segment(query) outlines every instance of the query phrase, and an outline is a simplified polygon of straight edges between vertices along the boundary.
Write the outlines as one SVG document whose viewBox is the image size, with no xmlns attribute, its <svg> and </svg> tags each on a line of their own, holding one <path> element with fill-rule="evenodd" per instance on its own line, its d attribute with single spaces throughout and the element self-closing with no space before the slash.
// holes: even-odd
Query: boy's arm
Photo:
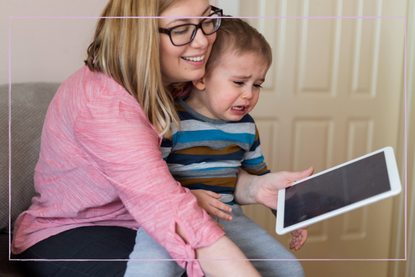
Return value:
<svg viewBox="0 0 415 277">
<path fill-rule="evenodd" d="M 296 181 L 304 178 L 312 174 L 313 170 L 312 168 L 302 172 L 284 172 L 270 173 L 265 163 L 261 150 L 259 132 L 255 124 L 255 138 L 249 150 L 245 155 L 237 178 L 237 183 L 235 189 L 235 202 L 242 205 L 247 204 L 261 204 L 275 210 L 277 209 L 278 189 L 286 188 Z"/>
<path fill-rule="evenodd" d="M 264 175 L 270 172 L 267 167 L 263 157 L 261 149 L 259 133 L 257 128 L 255 124 L 255 138 L 249 150 L 245 154 L 241 163 L 241 168 L 248 172 L 249 174 L 254 175 Z"/>
</svg>

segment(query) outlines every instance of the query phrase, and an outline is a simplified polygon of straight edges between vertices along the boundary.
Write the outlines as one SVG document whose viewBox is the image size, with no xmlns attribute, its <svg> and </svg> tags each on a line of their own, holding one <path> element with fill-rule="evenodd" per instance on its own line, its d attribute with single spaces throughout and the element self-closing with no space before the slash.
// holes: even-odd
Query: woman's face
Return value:
<svg viewBox="0 0 415 277">
<path fill-rule="evenodd" d="M 195 38 L 188 44 L 181 46 L 174 46 L 167 34 L 160 34 L 160 49 L 161 67 L 163 75 L 163 83 L 167 85 L 172 83 L 192 81 L 203 77 L 205 73 L 205 65 L 211 51 L 212 45 L 216 38 L 216 33 L 206 36 L 203 33 L 201 29 L 198 29 Z M 199 17 L 209 15 L 211 10 L 210 5 L 208 0 L 179 0 L 163 12 L 160 16 L 165 17 L 184 17 L 182 18 L 159 18 L 159 27 L 166 29 L 174 27 L 179 25 L 188 23 L 197 24 L 204 19 L 198 18 L 185 18 L 188 17 Z"/>
</svg>

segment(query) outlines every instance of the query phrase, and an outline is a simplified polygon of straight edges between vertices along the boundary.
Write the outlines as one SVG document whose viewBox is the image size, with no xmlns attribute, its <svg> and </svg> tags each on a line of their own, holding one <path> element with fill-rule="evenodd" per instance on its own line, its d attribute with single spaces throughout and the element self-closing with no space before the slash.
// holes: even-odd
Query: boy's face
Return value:
<svg viewBox="0 0 415 277">
<path fill-rule="evenodd" d="M 263 57 L 254 53 L 249 53 L 238 55 L 233 52 L 228 51 L 223 54 L 217 67 L 213 69 L 208 73 L 201 80 L 192 82 L 199 91 L 193 91 L 186 102 L 191 107 L 200 114 L 213 119 L 221 119 L 227 121 L 238 121 L 253 109 L 258 101 L 261 85 L 265 80 L 265 76 L 269 68 L 268 62 L 265 62 Z"/>
</svg>

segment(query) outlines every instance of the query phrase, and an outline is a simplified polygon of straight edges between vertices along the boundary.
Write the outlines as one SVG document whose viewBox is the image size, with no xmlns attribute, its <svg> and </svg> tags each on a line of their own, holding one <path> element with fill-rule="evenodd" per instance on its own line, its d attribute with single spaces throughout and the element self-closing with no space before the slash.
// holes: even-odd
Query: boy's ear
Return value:
<svg viewBox="0 0 415 277">
<path fill-rule="evenodd" d="M 195 86 L 198 90 L 203 91 L 204 91 L 206 87 L 205 82 L 205 78 L 203 75 L 203 77 L 197 80 L 192 81 L 194 88 Z"/>
</svg>

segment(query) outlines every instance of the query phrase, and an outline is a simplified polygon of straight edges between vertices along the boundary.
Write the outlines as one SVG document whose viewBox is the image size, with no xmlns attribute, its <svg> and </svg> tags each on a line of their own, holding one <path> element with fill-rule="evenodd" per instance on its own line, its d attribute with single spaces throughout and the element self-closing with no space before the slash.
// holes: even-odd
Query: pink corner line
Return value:
<svg viewBox="0 0 415 277">
<path fill-rule="evenodd" d="M 345 18 L 349 18 L 353 19 L 360 18 L 366 18 L 370 19 L 379 18 L 405 18 L 407 17 L 391 16 L 305 16 L 272 16 L 268 17 L 250 16 L 239 16 L 232 18 L 251 19 L 324 19 Z M 34 19 L 38 18 L 51 19 L 96 19 L 107 18 L 111 19 L 126 18 L 141 18 L 145 19 L 154 18 L 206 18 L 209 16 L 187 17 L 166 17 L 160 16 L 126 17 L 85 17 L 57 16 L 11 16 L 8 18 L 21 19 L 30 19 L 28 18 Z M 230 18 L 228 17 L 217 17 L 220 18 Z"/>
</svg>

